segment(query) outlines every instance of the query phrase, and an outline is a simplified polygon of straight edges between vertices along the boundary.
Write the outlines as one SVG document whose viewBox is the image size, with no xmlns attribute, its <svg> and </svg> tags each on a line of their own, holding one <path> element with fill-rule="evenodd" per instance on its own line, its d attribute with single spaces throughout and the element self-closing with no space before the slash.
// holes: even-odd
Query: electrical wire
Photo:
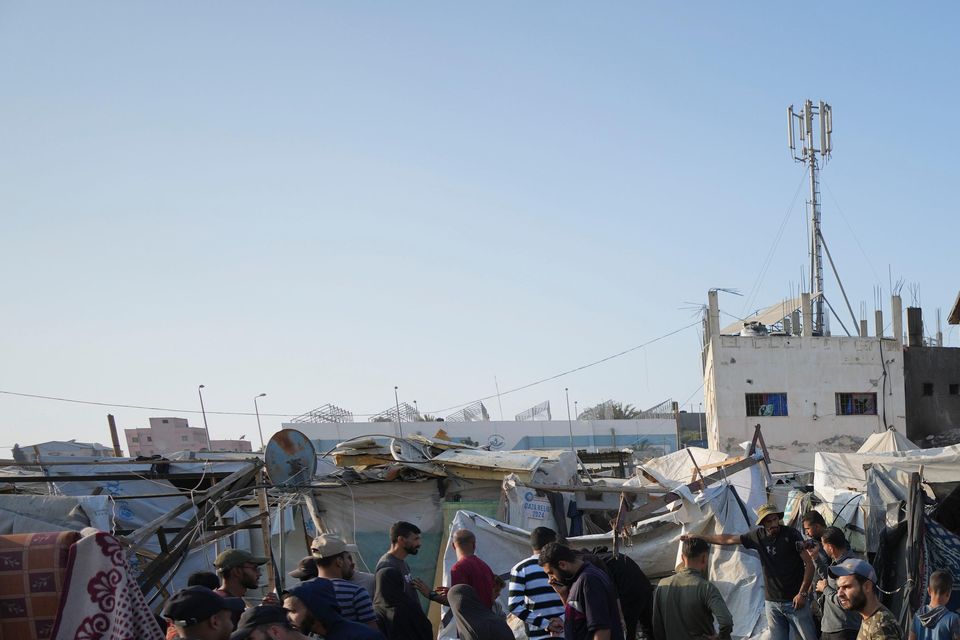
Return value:
<svg viewBox="0 0 960 640">
<path fill-rule="evenodd" d="M 505 391 L 441 409 L 432 409 L 423 412 L 429 414 L 441 413 L 465 407 L 475 403 L 503 396 L 536 386 L 604 363 L 659 342 L 702 323 L 698 320 L 684 326 L 637 345 L 597 360 Z M 48 395 L 0 390 L 0 395 L 5 395 L 97 406 L 181 413 L 200 414 L 200 410 L 186 409 L 84 400 Z M 249 416 L 292 418 L 302 415 L 302 412 L 294 413 L 263 413 L 235 411 L 219 411 L 207 410 L 205 414 L 216 415 Z M 358 417 L 372 417 L 380 415 L 382 411 L 375 413 L 353 413 Z"/>
</svg>

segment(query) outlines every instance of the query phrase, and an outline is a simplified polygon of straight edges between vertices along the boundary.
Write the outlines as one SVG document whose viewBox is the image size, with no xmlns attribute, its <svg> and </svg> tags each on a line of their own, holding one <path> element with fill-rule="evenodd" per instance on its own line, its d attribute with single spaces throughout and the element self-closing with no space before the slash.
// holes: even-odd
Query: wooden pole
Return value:
<svg viewBox="0 0 960 640">
<path fill-rule="evenodd" d="M 260 513 L 261 529 L 264 555 L 268 560 L 264 570 L 267 577 L 269 591 L 275 591 L 276 587 L 275 571 L 273 565 L 270 520 L 266 489 L 262 487 L 256 490 Z M 259 484 L 264 485 L 266 481 L 265 475 L 261 469 L 260 480 Z"/>
</svg>

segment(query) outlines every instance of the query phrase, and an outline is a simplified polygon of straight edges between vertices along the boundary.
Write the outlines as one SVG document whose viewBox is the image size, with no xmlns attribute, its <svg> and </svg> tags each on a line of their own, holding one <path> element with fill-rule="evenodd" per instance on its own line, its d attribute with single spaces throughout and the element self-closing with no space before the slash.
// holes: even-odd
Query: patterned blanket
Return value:
<svg viewBox="0 0 960 640">
<path fill-rule="evenodd" d="M 955 581 L 960 580 L 960 538 L 931 518 L 925 516 L 924 555 L 924 569 L 921 573 L 924 585 L 928 584 L 929 577 L 934 570 L 941 569 L 949 571 L 953 576 Z"/>
<path fill-rule="evenodd" d="M 57 640 L 163 640 L 163 635 L 138 586 L 128 569 L 125 552 L 116 538 L 102 531 L 85 537 L 71 547 L 65 589 L 61 600 L 59 613 L 51 637 Z"/>
<path fill-rule="evenodd" d="M 79 537 L 78 532 L 54 532 L 48 533 L 14 534 L 0 536 L 0 640 L 46 640 L 52 637 L 52 632 L 62 593 L 65 587 L 69 553 L 71 547 Z"/>
</svg>

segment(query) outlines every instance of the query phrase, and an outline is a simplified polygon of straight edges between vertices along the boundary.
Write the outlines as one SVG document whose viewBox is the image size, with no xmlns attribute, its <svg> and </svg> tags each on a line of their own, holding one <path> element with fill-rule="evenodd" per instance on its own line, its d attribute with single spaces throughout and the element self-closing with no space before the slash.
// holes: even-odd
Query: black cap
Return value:
<svg viewBox="0 0 960 640">
<path fill-rule="evenodd" d="M 244 610 L 244 601 L 239 598 L 225 598 L 206 587 L 200 586 L 192 586 L 183 589 L 174 594 L 165 604 L 162 615 L 180 626 L 192 626 L 212 617 L 221 610 L 228 610 L 238 612 Z"/>
<path fill-rule="evenodd" d="M 312 556 L 307 556 L 300 560 L 297 569 L 288 573 L 289 576 L 296 578 L 302 581 L 318 577 L 319 574 L 315 558 Z"/>
<path fill-rule="evenodd" d="M 241 617 L 236 630 L 230 637 L 230 640 L 244 640 L 249 637 L 253 630 L 259 626 L 269 624 L 282 624 L 289 625 L 286 610 L 279 606 L 273 605 L 261 605 L 247 609 Z"/>
</svg>

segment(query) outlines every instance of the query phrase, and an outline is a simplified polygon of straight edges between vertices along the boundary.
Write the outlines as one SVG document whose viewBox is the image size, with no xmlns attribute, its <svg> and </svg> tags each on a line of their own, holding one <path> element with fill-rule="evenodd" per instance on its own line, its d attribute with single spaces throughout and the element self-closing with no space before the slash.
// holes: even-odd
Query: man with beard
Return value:
<svg viewBox="0 0 960 640">
<path fill-rule="evenodd" d="M 178 591 L 167 601 L 163 609 L 163 617 L 171 621 L 178 634 L 178 640 L 228 640 L 234 628 L 232 613 L 240 614 L 244 609 L 243 601 L 238 598 L 225 598 L 206 587 L 200 586 L 191 586 Z"/>
<path fill-rule="evenodd" d="M 355 564 L 350 553 L 357 548 L 352 545 L 348 545 L 340 538 L 331 534 L 322 534 L 313 540 L 311 547 L 320 577 L 330 580 L 334 588 L 340 613 L 345 618 L 368 626 L 373 629 L 377 629 L 377 625 L 370 594 L 362 587 L 350 581 L 355 571 Z"/>
<path fill-rule="evenodd" d="M 557 540 L 556 531 L 546 527 L 537 527 L 530 533 L 530 544 L 534 555 L 520 561 L 511 569 L 508 590 L 508 612 L 523 621 L 527 637 L 533 640 L 542 640 L 562 631 L 563 627 L 562 615 L 564 610 L 562 599 L 550 584 L 547 576 L 538 563 L 540 551 L 548 544 Z"/>
<path fill-rule="evenodd" d="M 711 544 L 728 545 L 740 545 L 758 552 L 763 572 L 765 593 L 765 613 L 772 640 L 788 640 L 792 627 L 802 640 L 816 640 L 817 636 L 812 614 L 808 605 L 809 591 L 814 573 L 814 564 L 808 554 L 801 534 L 794 529 L 783 525 L 781 521 L 783 514 L 775 504 L 765 504 L 758 509 L 756 522 L 757 528 L 747 533 L 739 534 L 683 535 L 680 541 L 701 538 Z"/>
<path fill-rule="evenodd" d="M 258 588 L 261 575 L 261 566 L 267 563 L 268 559 L 264 557 L 256 557 L 247 551 L 239 549 L 228 549 L 219 554 L 213 562 L 221 581 L 220 588 L 213 590 L 223 597 L 230 597 L 243 598 L 247 591 Z M 264 599 L 264 604 L 279 604 L 274 595 L 269 593 L 269 597 Z M 240 613 L 235 613 L 233 619 L 234 626 L 239 622 Z"/>
<path fill-rule="evenodd" d="M 245 611 L 235 632 L 230 636 L 230 640 L 309 640 L 306 636 L 292 626 L 288 619 L 288 612 L 280 606 L 274 605 L 262 605 L 250 608 Z"/>
<path fill-rule="evenodd" d="M 904 640 L 896 619 L 890 611 L 880 603 L 877 593 L 877 578 L 872 566 L 867 561 L 851 558 L 829 568 L 829 572 L 837 581 L 837 598 L 844 609 L 858 612 L 863 621 L 856 640 Z"/>
<path fill-rule="evenodd" d="M 407 556 L 418 554 L 421 543 L 421 530 L 414 524 L 403 521 L 397 521 L 390 528 L 390 548 L 379 560 L 376 566 L 376 572 L 385 567 L 391 567 L 396 569 L 402 574 L 405 584 L 404 590 L 412 602 L 419 602 L 417 595 L 418 591 L 429 600 L 444 604 L 444 598 L 441 594 L 431 588 L 418 578 L 412 578 L 410 568 L 406 561 Z"/>
<path fill-rule="evenodd" d="M 564 639 L 569 640 L 624 640 L 616 593 L 610 580 L 603 571 L 580 557 L 565 545 L 553 542 L 546 545 L 540 552 L 538 563 L 555 584 L 572 582 L 566 597 L 564 621 Z"/>
<path fill-rule="evenodd" d="M 818 580 L 815 589 L 823 595 L 822 604 L 821 640 L 855 640 L 861 625 L 861 617 L 855 612 L 846 610 L 841 606 L 837 597 L 837 586 L 836 579 L 829 575 L 829 566 L 827 579 Z M 822 532 L 821 541 L 823 549 L 831 559 L 831 566 L 839 564 L 854 557 L 843 531 L 836 527 L 828 527 Z"/>
<path fill-rule="evenodd" d="M 337 610 L 336 596 L 332 582 L 320 577 L 300 583 L 285 593 L 284 607 L 287 611 L 289 623 L 303 634 L 316 634 L 328 640 L 384 640 L 382 634 L 364 625 L 344 619 Z"/>
</svg>

